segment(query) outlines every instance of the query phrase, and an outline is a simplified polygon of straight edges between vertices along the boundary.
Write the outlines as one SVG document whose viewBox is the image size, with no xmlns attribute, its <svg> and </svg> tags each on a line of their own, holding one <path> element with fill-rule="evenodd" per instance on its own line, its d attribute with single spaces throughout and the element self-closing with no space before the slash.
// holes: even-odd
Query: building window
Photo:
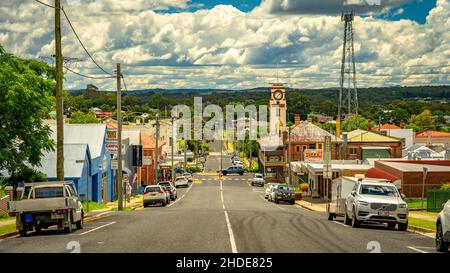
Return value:
<svg viewBox="0 0 450 273">
<path fill-rule="evenodd" d="M 300 152 L 300 146 L 296 146 L 296 152 Z"/>
<path fill-rule="evenodd" d="M 309 149 L 316 149 L 316 144 L 309 144 Z"/>
<path fill-rule="evenodd" d="M 318 143 L 317 145 L 317 149 L 323 149 L 323 144 L 322 143 Z"/>
<path fill-rule="evenodd" d="M 350 148 L 350 155 L 357 155 L 358 153 L 357 148 Z"/>
</svg>

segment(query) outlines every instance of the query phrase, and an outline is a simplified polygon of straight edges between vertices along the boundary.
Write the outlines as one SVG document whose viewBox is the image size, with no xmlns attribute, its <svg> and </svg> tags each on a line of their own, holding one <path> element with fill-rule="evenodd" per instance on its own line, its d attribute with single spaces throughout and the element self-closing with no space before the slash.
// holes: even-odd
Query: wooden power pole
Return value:
<svg viewBox="0 0 450 273">
<path fill-rule="evenodd" d="M 56 162 L 57 178 L 58 181 L 64 181 L 64 128 L 63 97 L 62 93 L 63 85 L 63 74 L 62 70 L 63 66 L 63 61 L 61 41 L 61 5 L 60 0 L 55 0 L 55 43 L 56 71 L 56 90 L 55 95 L 56 101 L 57 123 L 57 158 Z"/>
<path fill-rule="evenodd" d="M 118 130 L 117 142 L 118 144 L 117 149 L 118 171 L 117 179 L 118 189 L 118 210 L 121 211 L 123 210 L 123 196 L 124 188 L 122 182 L 122 128 L 121 105 L 121 77 L 122 77 L 120 64 L 118 63 L 116 68 L 117 84 L 117 112 Z"/>
<path fill-rule="evenodd" d="M 155 179 L 154 184 L 156 185 L 158 184 L 159 172 L 159 147 L 160 127 L 159 113 L 157 113 L 156 116 L 156 125 L 155 123 L 156 130 L 155 149 L 155 153 L 154 158 L 155 162 L 154 179 Z"/>
</svg>

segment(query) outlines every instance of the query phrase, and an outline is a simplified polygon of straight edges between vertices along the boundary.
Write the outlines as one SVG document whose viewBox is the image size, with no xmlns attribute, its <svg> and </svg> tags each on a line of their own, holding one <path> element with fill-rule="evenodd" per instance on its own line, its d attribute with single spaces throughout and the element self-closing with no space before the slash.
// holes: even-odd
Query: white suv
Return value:
<svg viewBox="0 0 450 273">
<path fill-rule="evenodd" d="M 389 228 L 395 228 L 397 223 L 399 230 L 406 231 L 408 227 L 408 216 L 409 210 L 407 204 L 403 200 L 401 195 L 393 184 L 386 182 L 376 182 L 368 180 L 361 180 L 356 183 L 350 195 L 347 197 L 345 209 L 345 223 L 354 227 L 359 227 L 360 223 L 365 222 L 370 222 L 387 223 Z"/>
<path fill-rule="evenodd" d="M 442 252 L 446 252 L 449 250 L 450 242 L 450 199 L 444 206 L 444 208 L 440 213 L 437 220 L 436 229 L 436 247 L 437 251 Z"/>
</svg>

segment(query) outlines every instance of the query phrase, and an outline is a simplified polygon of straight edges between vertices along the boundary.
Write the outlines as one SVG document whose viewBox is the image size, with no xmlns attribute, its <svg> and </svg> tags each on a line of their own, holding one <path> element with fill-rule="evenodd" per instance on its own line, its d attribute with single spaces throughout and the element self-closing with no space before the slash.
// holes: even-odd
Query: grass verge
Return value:
<svg viewBox="0 0 450 273">
<path fill-rule="evenodd" d="M 89 201 L 89 211 L 88 208 L 88 202 L 84 201 L 82 203 L 84 211 L 87 212 L 93 211 L 96 210 L 107 209 L 108 207 L 106 205 L 97 203 L 95 202 Z"/>
<path fill-rule="evenodd" d="M 0 226 L 0 236 L 11 233 L 16 231 L 16 225 L 14 224 L 10 224 L 12 225 L 8 225 Z"/>
<path fill-rule="evenodd" d="M 418 198 L 406 198 L 405 201 L 410 209 L 422 209 L 422 199 Z M 427 200 L 425 199 L 424 198 L 423 209 L 427 209 Z"/>
<path fill-rule="evenodd" d="M 409 220 L 409 225 L 411 226 L 423 228 L 428 229 L 435 231 L 436 229 L 436 224 L 434 221 L 430 221 L 421 219 L 413 218 L 410 217 Z"/>
</svg>

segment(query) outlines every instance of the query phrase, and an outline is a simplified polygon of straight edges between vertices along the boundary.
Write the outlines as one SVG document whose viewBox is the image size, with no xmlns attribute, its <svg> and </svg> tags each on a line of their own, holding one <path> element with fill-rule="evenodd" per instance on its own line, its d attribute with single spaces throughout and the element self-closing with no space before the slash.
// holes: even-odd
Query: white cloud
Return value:
<svg viewBox="0 0 450 273">
<path fill-rule="evenodd" d="M 120 1 L 104 0 L 82 0 L 80 6 L 66 6 L 66 10 L 87 48 L 106 69 L 112 72 L 116 62 L 122 63 L 127 80 L 128 88 L 138 89 L 149 88 L 250 88 L 265 85 L 276 78 L 276 67 L 280 67 L 278 74 L 286 82 L 299 87 L 338 87 L 343 34 L 343 25 L 339 16 L 288 16 L 272 15 L 260 12 L 265 4 L 249 13 L 244 13 L 231 6 L 218 6 L 214 9 L 172 14 L 158 13 L 147 7 L 175 7 L 182 8 L 191 5 L 190 1 L 168 0 L 164 1 L 124 0 Z M 359 86 L 376 86 L 386 84 L 438 84 L 449 83 L 450 33 L 450 3 L 445 0 L 438 0 L 438 6 L 430 12 L 426 24 L 421 25 L 409 20 L 390 22 L 371 17 L 355 18 L 355 44 Z M 13 0 L 0 3 L 0 41 L 6 49 L 16 54 L 28 57 L 51 56 L 54 51 L 52 10 L 31 1 L 21 1 L 16 7 Z M 64 19 L 63 22 L 63 52 L 66 56 L 87 58 Z M 67 74 L 66 88 L 81 88 L 92 81 Z M 92 75 L 102 73 L 87 61 L 74 66 L 81 72 Z M 116 87 L 114 81 L 94 81 L 101 87 L 112 90 Z M 289 7 L 291 1 L 284 1 L 284 6 Z M 281 60 L 287 60 L 289 64 L 280 64 Z M 109 8 L 116 12 L 106 12 Z M 299 64 L 291 64 L 294 59 Z"/>
</svg>

